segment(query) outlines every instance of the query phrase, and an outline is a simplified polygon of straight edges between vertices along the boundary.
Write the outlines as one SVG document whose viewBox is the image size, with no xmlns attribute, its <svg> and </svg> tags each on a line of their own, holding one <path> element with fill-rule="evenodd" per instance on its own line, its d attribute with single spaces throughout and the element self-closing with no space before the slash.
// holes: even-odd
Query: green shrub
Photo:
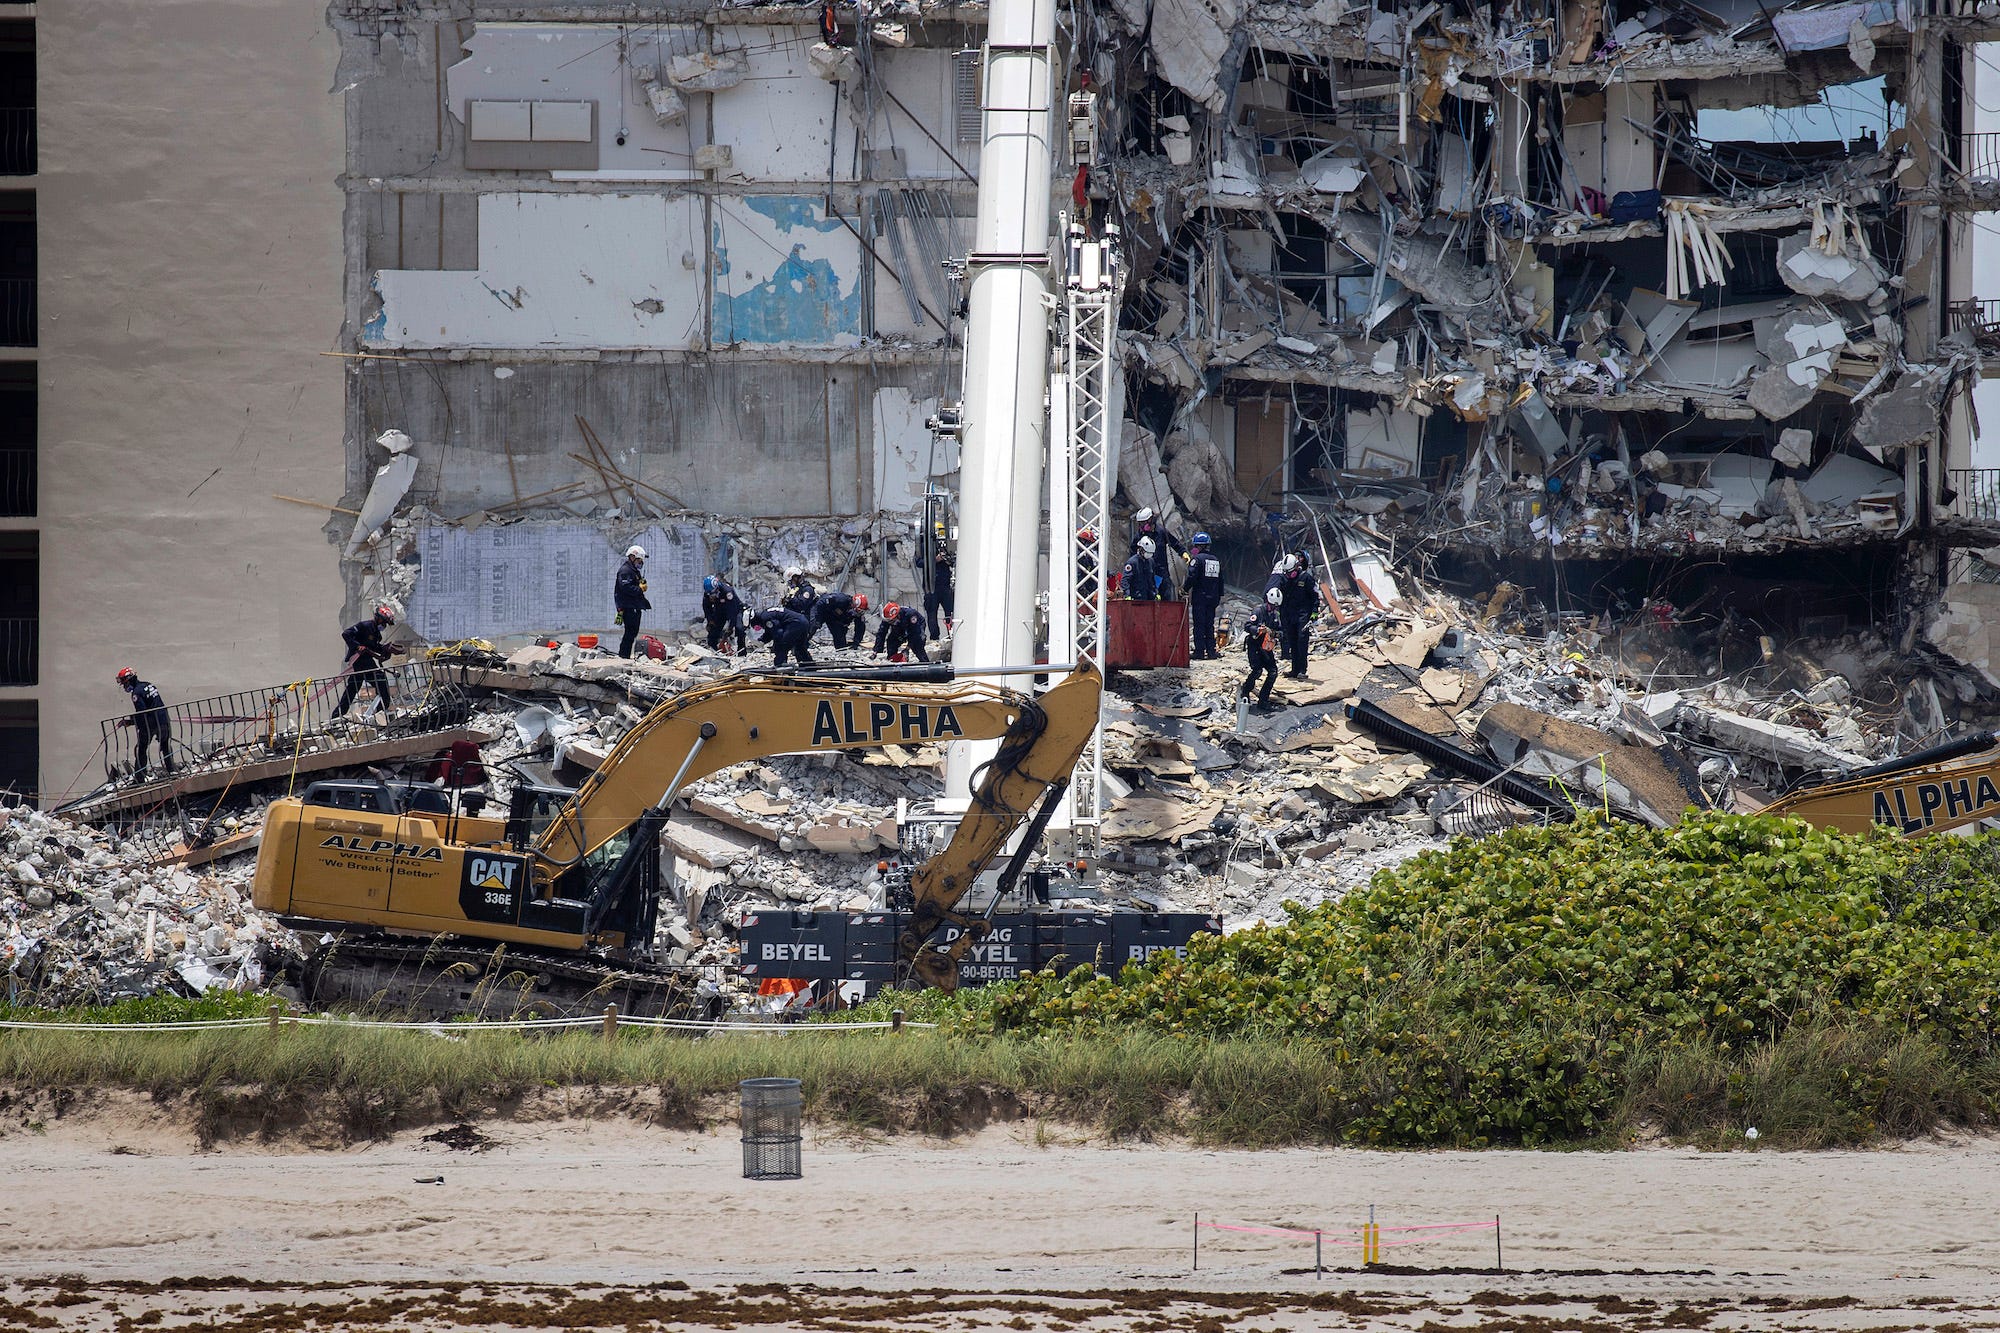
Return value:
<svg viewBox="0 0 2000 1333">
<path fill-rule="evenodd" d="M 1845 835 L 1778 818 L 1705 815 L 1659 831 L 1589 818 L 1572 825 L 1463 840 L 1380 874 L 1367 889 L 1269 926 L 1197 940 L 1184 958 L 1166 956 L 1114 978 L 1043 974 L 994 990 L 955 1021 L 1001 1033 L 1044 1034 L 1137 1027 L 1180 1036 L 1278 1036 L 1326 1041 L 1351 1074 L 1337 1088 L 1346 1138 L 1394 1144 L 1572 1141 L 1598 1135 L 1617 1120 L 1632 1086 L 1635 1051 L 1650 1051 L 1648 1069 L 1712 1111 L 1786 1119 L 1785 1105 L 1847 1108 L 1843 1124 L 1821 1127 L 1828 1142 L 1873 1134 L 1888 1088 L 1911 1086 L 1878 1067 L 1892 1049 L 1914 1062 L 1906 1077 L 1932 1065 L 1909 1054 L 1922 1049 L 1965 1064 L 1996 1054 L 1990 1006 L 2000 994 L 2000 840 Z M 1869 1060 L 1739 1069 L 1712 1089 L 1674 1054 L 1685 1047 L 1726 1063 L 1796 1052 L 1780 1039 L 1802 1022 L 1890 1043 Z M 1954 1105 L 1977 1114 L 1979 1096 L 1954 1092 Z"/>
</svg>

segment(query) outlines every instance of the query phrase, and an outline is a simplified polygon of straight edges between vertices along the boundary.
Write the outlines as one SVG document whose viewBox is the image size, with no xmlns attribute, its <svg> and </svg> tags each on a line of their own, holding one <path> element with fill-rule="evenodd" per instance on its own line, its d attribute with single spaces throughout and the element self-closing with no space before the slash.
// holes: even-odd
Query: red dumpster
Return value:
<svg viewBox="0 0 2000 1333">
<path fill-rule="evenodd" d="M 1141 602 L 1114 600 L 1107 602 L 1108 634 L 1106 669 L 1142 669 L 1160 667 L 1187 667 L 1190 659 L 1190 621 L 1187 603 L 1178 601 Z"/>
</svg>

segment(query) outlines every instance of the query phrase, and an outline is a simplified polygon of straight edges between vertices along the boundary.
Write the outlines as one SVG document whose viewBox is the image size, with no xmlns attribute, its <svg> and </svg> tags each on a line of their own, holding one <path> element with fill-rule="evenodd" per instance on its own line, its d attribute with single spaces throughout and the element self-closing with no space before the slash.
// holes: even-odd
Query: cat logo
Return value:
<svg viewBox="0 0 2000 1333">
<path fill-rule="evenodd" d="M 816 708 L 810 746 L 876 744 L 886 741 L 914 742 L 964 737 L 964 731 L 951 705 L 894 704 L 883 702 L 860 704 L 844 700 L 836 707 L 832 700 L 821 700 Z"/>
<path fill-rule="evenodd" d="M 524 859 L 514 857 L 486 854 L 466 856 L 459 891 L 460 906 L 469 920 L 510 924 L 517 921 L 521 912 L 522 890 L 527 878 Z"/>
<path fill-rule="evenodd" d="M 495 890 L 512 894 L 518 862 L 504 858 L 472 857 L 470 861 L 468 876 L 473 886 L 483 890 Z"/>
</svg>

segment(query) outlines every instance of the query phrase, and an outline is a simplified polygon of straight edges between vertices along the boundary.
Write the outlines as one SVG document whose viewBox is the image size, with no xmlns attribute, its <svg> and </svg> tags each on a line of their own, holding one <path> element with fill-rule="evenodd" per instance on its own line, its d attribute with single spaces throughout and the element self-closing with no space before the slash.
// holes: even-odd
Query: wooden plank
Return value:
<svg viewBox="0 0 2000 1333">
<path fill-rule="evenodd" d="M 256 850 L 261 842 L 262 829 L 258 828 L 219 839 L 212 843 L 192 849 L 184 843 L 176 843 L 168 853 L 152 859 L 152 864 L 189 866 L 206 864 L 219 859 Z"/>
</svg>

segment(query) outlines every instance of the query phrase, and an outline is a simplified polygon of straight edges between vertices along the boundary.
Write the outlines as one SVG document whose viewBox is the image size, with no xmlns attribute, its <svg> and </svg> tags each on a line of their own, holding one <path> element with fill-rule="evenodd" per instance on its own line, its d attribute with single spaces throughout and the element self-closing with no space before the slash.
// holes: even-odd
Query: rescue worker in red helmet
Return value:
<svg viewBox="0 0 2000 1333">
<path fill-rule="evenodd" d="M 895 602 L 889 602 L 884 606 L 874 645 L 873 655 L 880 656 L 887 652 L 893 657 L 901 651 L 906 651 L 918 661 L 926 663 L 930 660 L 925 647 L 926 633 L 925 616 L 914 608 L 902 606 Z"/>
<path fill-rule="evenodd" d="M 133 716 L 119 720 L 119 727 L 134 727 L 137 733 L 133 779 L 143 779 L 147 772 L 149 746 L 157 743 L 165 773 L 170 775 L 175 771 L 169 716 L 162 696 L 154 685 L 139 678 L 132 668 L 126 667 L 117 673 L 117 683 L 126 690 L 133 704 Z"/>
<path fill-rule="evenodd" d="M 365 679 L 373 685 L 384 710 L 392 708 L 392 696 L 385 664 L 389 657 L 404 652 L 403 645 L 383 642 L 383 631 L 397 622 L 394 612 L 388 606 L 377 606 L 371 617 L 346 628 L 341 634 L 349 654 L 344 670 L 348 681 L 334 713 L 337 717 L 348 711 Z"/>
</svg>

